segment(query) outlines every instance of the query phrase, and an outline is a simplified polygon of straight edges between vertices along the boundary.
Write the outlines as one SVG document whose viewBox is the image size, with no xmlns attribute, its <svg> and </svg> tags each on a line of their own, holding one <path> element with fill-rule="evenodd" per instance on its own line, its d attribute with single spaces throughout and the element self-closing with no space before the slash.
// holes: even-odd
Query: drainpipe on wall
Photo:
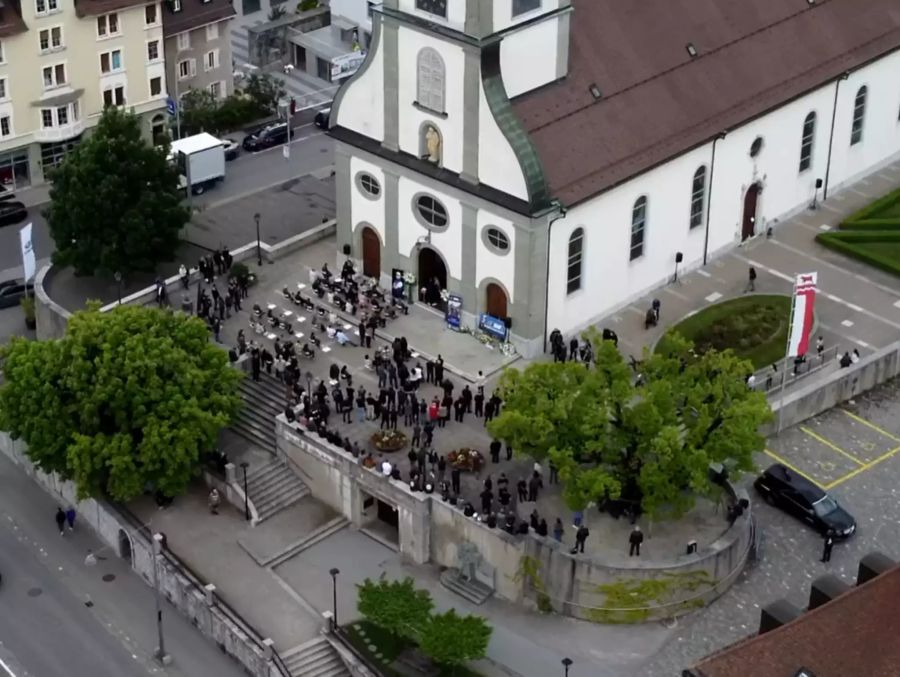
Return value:
<svg viewBox="0 0 900 677">
<path fill-rule="evenodd" d="M 712 199 L 713 193 L 713 185 L 715 166 L 716 150 L 717 142 L 725 138 L 728 134 L 728 130 L 723 130 L 714 138 L 712 148 L 708 194 L 709 196 L 706 207 L 706 218 L 704 242 L 703 261 L 703 265 L 706 265 L 708 260 L 708 249 Z"/>
<path fill-rule="evenodd" d="M 846 71 L 835 81 L 835 91 L 828 151 L 826 170 L 824 185 L 823 196 L 822 201 L 827 200 L 830 172 L 830 168 L 832 155 L 833 141 L 836 118 L 836 112 L 838 101 L 839 88 L 841 82 L 848 79 L 850 75 L 850 71 Z"/>
<path fill-rule="evenodd" d="M 551 205 L 557 210 L 557 215 L 549 221 L 547 234 L 548 238 L 545 278 L 545 313 L 543 345 L 543 349 L 546 354 L 549 329 L 549 280 L 552 238 L 552 228 L 555 222 L 566 217 L 568 211 L 558 200 L 554 200 Z"/>
</svg>

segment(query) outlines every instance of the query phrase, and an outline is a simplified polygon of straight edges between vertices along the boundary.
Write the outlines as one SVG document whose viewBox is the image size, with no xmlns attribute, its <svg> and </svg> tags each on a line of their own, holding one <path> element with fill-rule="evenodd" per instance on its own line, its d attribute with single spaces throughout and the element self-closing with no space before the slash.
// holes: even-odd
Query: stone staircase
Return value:
<svg viewBox="0 0 900 677">
<path fill-rule="evenodd" d="M 252 443 L 274 453 L 276 447 L 275 426 L 275 418 L 278 414 L 283 413 L 286 400 L 284 388 L 277 380 L 262 372 L 259 381 L 254 381 L 248 373 L 242 380 L 239 387 L 243 404 L 232 426 L 233 430 Z"/>
<path fill-rule="evenodd" d="M 440 579 L 441 583 L 444 587 L 457 594 L 468 601 L 476 605 L 481 605 L 493 594 L 493 590 L 487 585 L 476 580 L 471 580 L 461 577 L 457 569 L 448 569 L 441 573 Z"/>
<path fill-rule="evenodd" d="M 282 659 L 293 677 L 350 677 L 350 673 L 337 651 L 328 640 L 323 637 L 318 637 L 282 655 Z"/>
<path fill-rule="evenodd" d="M 281 459 L 274 459 L 260 467 L 247 477 L 248 491 L 249 497 L 257 511 L 259 520 L 261 522 L 295 503 L 310 493 L 309 489 L 293 471 Z"/>
</svg>

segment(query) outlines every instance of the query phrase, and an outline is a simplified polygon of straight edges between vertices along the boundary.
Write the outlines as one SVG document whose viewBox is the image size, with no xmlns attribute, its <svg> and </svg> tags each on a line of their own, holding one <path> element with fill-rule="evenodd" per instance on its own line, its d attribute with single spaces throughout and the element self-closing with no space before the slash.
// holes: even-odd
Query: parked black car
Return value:
<svg viewBox="0 0 900 677">
<path fill-rule="evenodd" d="M 316 113 L 314 120 L 315 125 L 322 129 L 328 129 L 331 110 L 331 108 L 327 108 L 320 111 Z"/>
<path fill-rule="evenodd" d="M 754 487 L 766 502 L 785 511 L 803 521 L 824 535 L 831 529 L 836 540 L 847 538 L 855 532 L 857 524 L 854 518 L 839 505 L 837 501 L 818 486 L 798 473 L 781 464 L 772 464 L 754 483 Z"/>
<path fill-rule="evenodd" d="M 288 134 L 288 127 L 286 122 L 280 122 L 264 127 L 256 132 L 249 134 L 243 141 L 242 145 L 245 150 L 252 152 L 263 150 L 286 142 Z"/>
<path fill-rule="evenodd" d="M 20 300 L 25 296 L 26 287 L 22 280 L 10 280 L 0 284 L 0 308 L 9 308 L 20 304 Z M 33 294 L 33 282 L 29 281 L 27 287 L 29 295 Z"/>
<path fill-rule="evenodd" d="M 23 203 L 15 201 L 2 201 L 0 204 L 0 226 L 4 226 L 22 222 L 27 216 L 27 209 Z"/>
</svg>

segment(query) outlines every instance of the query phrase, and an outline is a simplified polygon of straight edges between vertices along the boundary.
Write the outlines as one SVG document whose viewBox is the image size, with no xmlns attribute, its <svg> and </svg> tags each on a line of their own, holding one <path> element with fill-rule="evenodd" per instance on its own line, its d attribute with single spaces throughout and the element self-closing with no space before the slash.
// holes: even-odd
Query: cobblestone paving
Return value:
<svg viewBox="0 0 900 677">
<path fill-rule="evenodd" d="M 673 677 L 704 656 L 758 631 L 760 608 L 782 597 L 801 607 L 806 607 L 811 583 L 817 576 L 830 572 L 852 585 L 861 556 L 878 549 L 893 558 L 900 559 L 900 410 L 900 378 L 861 397 L 794 428 L 769 441 L 769 448 L 824 486 L 858 519 L 858 532 L 846 542 L 836 544 L 830 564 L 821 564 L 822 538 L 796 520 L 760 502 L 754 502 L 754 509 L 762 534 L 761 560 L 749 566 L 731 589 L 708 608 L 681 620 L 668 644 L 635 674 L 648 677 Z M 761 467 L 774 461 L 768 454 L 757 459 Z M 836 449 L 858 458 L 854 462 Z M 817 440 L 802 429 L 816 433 Z"/>
</svg>

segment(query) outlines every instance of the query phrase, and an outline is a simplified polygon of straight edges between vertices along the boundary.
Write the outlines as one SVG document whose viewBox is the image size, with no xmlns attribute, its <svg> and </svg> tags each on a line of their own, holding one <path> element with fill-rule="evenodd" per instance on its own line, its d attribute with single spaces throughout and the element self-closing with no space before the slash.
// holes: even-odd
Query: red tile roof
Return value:
<svg viewBox="0 0 900 677">
<path fill-rule="evenodd" d="M 699 677 L 794 677 L 800 668 L 806 668 L 818 677 L 897 677 L 900 673 L 900 604 L 900 567 L 896 567 L 824 605 L 806 613 L 798 619 L 770 632 L 747 639 L 706 658 L 691 670 Z"/>
<path fill-rule="evenodd" d="M 707 141 L 726 128 L 732 128 L 891 51 L 900 48 L 900 0 L 818 0 L 811 6 L 804 0 L 573 0 L 569 74 L 565 79 L 513 99 L 513 107 L 538 150 L 553 195 L 571 206 Z M 588 89 L 595 83 L 603 95 L 596 101 Z M 699 56 L 691 58 L 685 46 L 692 42 Z"/>
<path fill-rule="evenodd" d="M 18 0 L 2 0 L 0 3 L 0 38 L 9 37 L 27 31 L 28 28 L 21 16 L 20 6 Z"/>
<path fill-rule="evenodd" d="M 149 3 L 145 0 L 75 0 L 76 13 L 79 17 L 92 16 L 97 16 L 112 12 L 135 7 L 139 7 Z"/>
</svg>

